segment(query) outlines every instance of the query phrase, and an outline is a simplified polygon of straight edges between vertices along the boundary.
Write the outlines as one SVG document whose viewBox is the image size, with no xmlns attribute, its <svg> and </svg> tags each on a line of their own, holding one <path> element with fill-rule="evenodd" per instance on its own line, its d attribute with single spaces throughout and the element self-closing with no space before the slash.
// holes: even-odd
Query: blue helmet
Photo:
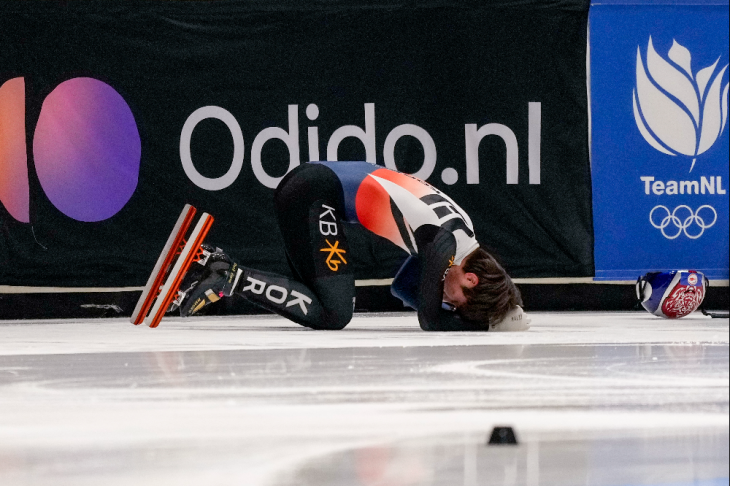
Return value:
<svg viewBox="0 0 730 486">
<path fill-rule="evenodd" d="M 638 279 L 636 285 L 637 296 L 644 308 L 652 314 L 671 319 L 684 317 L 698 309 L 703 302 L 706 291 L 707 281 L 703 273 L 692 270 L 678 270 L 666 272 L 650 272 Z"/>
</svg>

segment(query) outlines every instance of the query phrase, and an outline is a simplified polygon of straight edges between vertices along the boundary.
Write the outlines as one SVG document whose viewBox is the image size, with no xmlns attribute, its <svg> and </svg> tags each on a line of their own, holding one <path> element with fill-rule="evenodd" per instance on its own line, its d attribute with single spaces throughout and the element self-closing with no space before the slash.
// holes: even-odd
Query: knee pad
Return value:
<svg viewBox="0 0 730 486">
<path fill-rule="evenodd" d="M 679 270 L 666 272 L 650 272 L 638 279 L 636 285 L 637 297 L 645 309 L 652 314 L 671 319 L 684 317 L 698 309 L 702 303 L 706 292 L 707 280 L 703 273 L 692 270 Z"/>
</svg>

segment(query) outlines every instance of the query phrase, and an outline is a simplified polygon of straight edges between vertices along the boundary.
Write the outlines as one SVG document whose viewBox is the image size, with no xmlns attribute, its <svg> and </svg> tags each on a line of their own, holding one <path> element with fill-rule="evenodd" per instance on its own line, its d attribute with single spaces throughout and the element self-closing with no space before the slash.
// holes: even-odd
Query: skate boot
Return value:
<svg viewBox="0 0 730 486">
<path fill-rule="evenodd" d="M 230 296 L 241 273 L 238 265 L 234 262 L 220 249 L 204 243 L 200 248 L 200 257 L 197 261 L 193 262 L 184 277 L 177 293 L 177 297 L 172 303 L 167 312 L 179 309 L 180 315 L 186 317 L 199 313 L 207 306 L 218 301 L 222 298 Z"/>
</svg>

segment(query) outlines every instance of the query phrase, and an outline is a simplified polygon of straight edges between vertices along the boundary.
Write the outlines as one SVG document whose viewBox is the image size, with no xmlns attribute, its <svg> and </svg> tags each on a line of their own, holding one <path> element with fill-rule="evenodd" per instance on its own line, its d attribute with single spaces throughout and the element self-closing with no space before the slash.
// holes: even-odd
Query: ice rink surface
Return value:
<svg viewBox="0 0 730 486">
<path fill-rule="evenodd" d="M 0 321 L 0 485 L 86 485 L 389 486 L 582 485 L 720 486 L 728 484 L 729 395 L 728 320 L 693 315 L 680 320 L 665 320 L 643 313 L 533 313 L 531 331 L 519 333 L 427 333 L 420 330 L 414 314 L 360 314 L 343 332 L 308 331 L 275 315 L 163 320 L 158 329 L 136 327 L 123 318 L 69 321 Z M 495 426 L 511 427 L 519 444 L 487 444 Z"/>
</svg>

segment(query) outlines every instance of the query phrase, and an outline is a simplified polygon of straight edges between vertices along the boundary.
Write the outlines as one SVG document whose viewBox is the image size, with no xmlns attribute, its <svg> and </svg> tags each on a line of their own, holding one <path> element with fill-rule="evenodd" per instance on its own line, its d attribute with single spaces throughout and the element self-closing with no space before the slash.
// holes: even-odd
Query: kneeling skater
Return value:
<svg viewBox="0 0 730 486">
<path fill-rule="evenodd" d="M 310 162 L 298 166 L 283 178 L 274 195 L 275 209 L 287 256 L 293 274 L 291 278 L 238 265 L 219 249 L 204 245 L 204 249 L 211 253 L 204 265 L 193 264 L 179 289 L 185 294 L 180 305 L 181 316 L 189 316 L 225 296 L 237 295 L 306 327 L 327 330 L 340 330 L 349 323 L 353 315 L 355 285 L 347 241 L 343 232 L 342 221 L 358 223 L 370 231 L 389 240 L 410 254 L 399 270 L 391 286 L 391 293 L 416 310 L 421 328 L 428 331 L 526 330 L 529 321 L 523 313 L 520 293 L 506 272 L 490 254 L 478 246 L 470 218 L 456 203 L 431 185 L 412 176 L 365 162 Z"/>
</svg>

